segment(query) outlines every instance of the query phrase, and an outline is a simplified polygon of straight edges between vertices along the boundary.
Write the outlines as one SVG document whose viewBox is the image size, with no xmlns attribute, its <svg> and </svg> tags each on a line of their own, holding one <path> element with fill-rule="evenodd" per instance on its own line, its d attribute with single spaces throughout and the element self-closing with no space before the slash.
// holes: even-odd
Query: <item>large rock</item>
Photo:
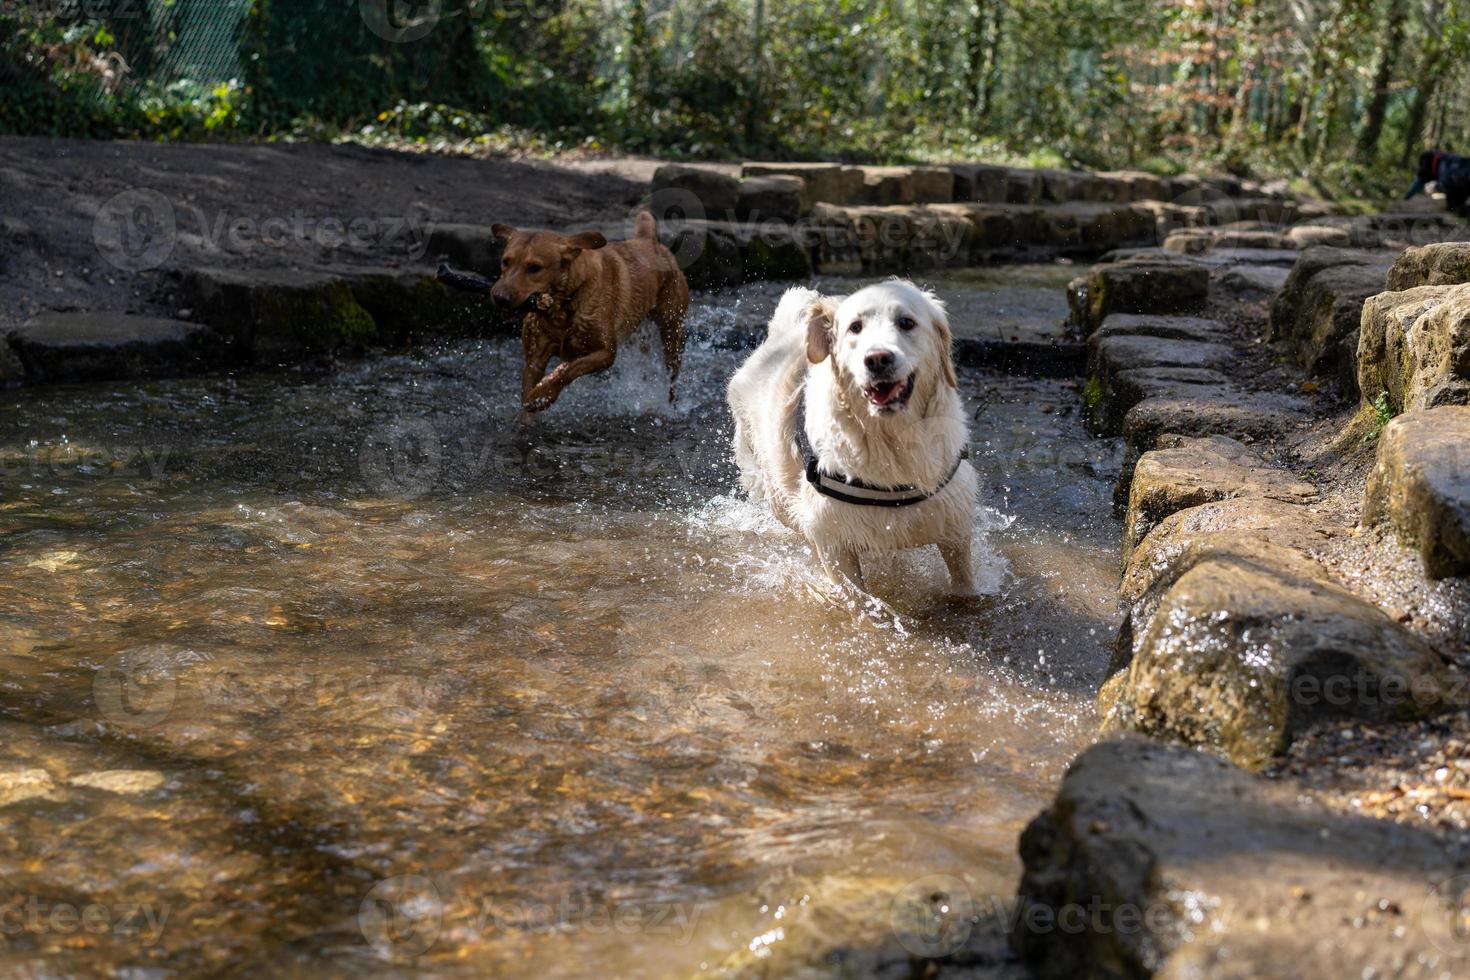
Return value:
<svg viewBox="0 0 1470 980">
<path fill-rule="evenodd" d="M 342 271 L 356 301 L 372 318 L 378 329 L 377 340 L 390 344 L 404 344 L 432 336 L 449 334 L 473 336 L 506 330 L 510 324 L 485 293 L 449 292 L 432 273 L 421 270 L 368 269 Z"/>
<path fill-rule="evenodd" d="M 1325 720 L 1348 718 L 1379 722 L 1421 717 L 1449 706 L 1455 685 L 1438 655 L 1387 615 L 1328 580 L 1318 564 L 1267 541 L 1252 550 L 1202 559 L 1177 577 L 1160 597 L 1147 623 L 1133 621 L 1133 653 L 1123 678 L 1113 683 L 1106 728 L 1134 730 L 1211 749 L 1248 768 L 1259 768 L 1312 725 Z"/>
<path fill-rule="evenodd" d="M 1157 446 L 1159 437 L 1167 433 L 1190 436 L 1224 435 L 1250 443 L 1277 438 L 1305 416 L 1305 403 L 1297 396 L 1247 390 L 1232 384 L 1176 384 L 1142 387 L 1145 396 L 1130 408 L 1123 418 L 1121 432 L 1131 452 L 1142 453 Z M 1114 387 L 1122 391 L 1125 386 L 1121 381 Z M 1141 370 L 1134 375 L 1148 375 Z"/>
<path fill-rule="evenodd" d="M 662 222 L 659 226 L 659 236 L 663 244 L 670 249 L 692 288 L 705 289 L 738 286 L 745 281 L 741 253 L 735 229 L 724 223 L 701 221 Z"/>
<path fill-rule="evenodd" d="M 102 380 L 187 374 L 220 366 L 229 360 L 226 339 L 203 324 L 111 312 L 91 313 L 44 313 L 8 332 L 9 345 L 31 381 L 46 382 L 80 380 Z"/>
<path fill-rule="evenodd" d="M 913 209 L 906 208 L 861 207 L 845 209 L 852 222 L 862 269 L 877 272 L 899 270 L 905 267 L 914 232 L 913 221 Z"/>
<path fill-rule="evenodd" d="M 1086 331 L 1094 330 L 1109 315 L 1115 313 L 1146 314 L 1190 313 L 1202 310 L 1207 298 L 1210 276 L 1208 268 L 1190 263 L 1138 258 L 1093 266 L 1085 278 L 1075 281 L 1069 290 L 1073 297 L 1072 305 Z"/>
<path fill-rule="evenodd" d="M 1039 172 L 1042 182 L 1042 200 L 1054 203 L 1063 203 L 1087 199 L 1087 182 L 1091 180 L 1091 175 L 1082 172 L 1051 169 L 1044 169 Z"/>
<path fill-rule="evenodd" d="M 458 268 L 469 270 L 493 279 L 499 276 L 505 242 L 495 236 L 490 226 L 458 223 L 434 223 L 429 229 L 426 253 L 431 259 L 447 261 Z"/>
<path fill-rule="evenodd" d="M 1139 404 L 1156 399 L 1188 400 L 1192 398 L 1209 399 L 1230 388 L 1229 379 L 1217 370 L 1185 367 L 1148 367 L 1110 373 L 1105 378 L 1091 374 L 1084 390 L 1084 408 L 1089 426 L 1096 435 L 1115 436 L 1122 434 L 1128 413 Z"/>
<path fill-rule="evenodd" d="M 1421 286 L 1470 283 L 1470 242 L 1461 241 L 1408 248 L 1394 264 L 1388 275 L 1387 288 L 1396 291 Z"/>
<path fill-rule="evenodd" d="M 741 182 L 737 207 L 737 215 L 741 221 L 755 221 L 776 220 L 793 223 L 810 211 L 806 182 L 802 178 L 788 175 L 772 175 L 747 178 Z"/>
<path fill-rule="evenodd" d="M 1119 738 L 1091 747 L 1072 764 L 1053 804 L 1027 827 L 1019 846 L 1024 867 L 1014 942 L 1041 980 L 1088 978 L 1239 978 L 1292 976 L 1310 980 L 1368 977 L 1442 978 L 1456 974 L 1463 951 L 1457 890 L 1445 890 L 1446 880 L 1460 872 L 1440 839 L 1413 826 L 1330 813 L 1301 802 L 1294 784 L 1260 779 L 1212 756 L 1136 738 Z"/>
<path fill-rule="evenodd" d="M 1353 244 L 1353 237 L 1349 229 L 1343 227 L 1314 224 L 1306 224 L 1287 229 L 1286 236 L 1297 248 L 1303 249 L 1316 246 L 1328 246 L 1346 248 Z"/>
<path fill-rule="evenodd" d="M 861 167 L 861 171 L 864 179 L 864 199 L 866 203 L 876 206 L 909 205 L 915 203 L 914 167 Z"/>
<path fill-rule="evenodd" d="M 1113 179 L 1124 183 L 1128 189 L 1126 200 L 1134 202 L 1149 201 L 1166 201 L 1170 197 L 1166 179 L 1141 171 L 1118 171 L 1099 174 L 1099 176 Z"/>
<path fill-rule="evenodd" d="M 1164 240 L 1163 247 L 1167 250 L 1187 254 L 1207 253 L 1219 249 L 1277 249 L 1294 250 L 1299 246 L 1289 238 L 1279 232 L 1267 230 L 1196 228 L 1173 232 Z"/>
<path fill-rule="evenodd" d="M 924 204 L 949 202 L 954 200 L 954 175 L 948 168 L 934 166 L 912 167 L 912 183 L 915 203 Z"/>
<path fill-rule="evenodd" d="M 953 175 L 953 199 L 957 202 L 969 202 L 1004 203 L 1007 199 L 1007 168 L 982 164 L 954 164 L 949 168 Z"/>
<path fill-rule="evenodd" d="M 1380 252 L 1319 247 L 1304 249 L 1272 307 L 1270 320 L 1271 340 L 1286 344 L 1309 371 L 1338 380 L 1350 394 L 1357 394 L 1356 356 L 1363 306 L 1367 299 L 1383 290 L 1393 256 Z"/>
<path fill-rule="evenodd" d="M 1274 297 L 1284 286 L 1290 274 L 1289 269 L 1274 265 L 1257 265 L 1251 264 L 1230 266 L 1220 273 L 1217 282 L 1223 290 L 1242 297 Z"/>
<path fill-rule="evenodd" d="M 1225 328 L 1219 322 L 1198 318 L 1111 314 L 1088 339 L 1088 383 L 1083 395 L 1089 423 L 1098 434 L 1119 434 L 1126 413 L 1140 401 L 1154 394 L 1175 392 L 1179 386 L 1224 385 L 1227 379 L 1217 370 L 1230 364 L 1234 359 Z"/>
<path fill-rule="evenodd" d="M 806 162 L 789 163 L 747 162 L 742 165 L 742 175 L 746 178 L 780 175 L 796 177 L 804 180 L 807 200 L 812 203 L 823 202 L 834 204 L 847 203 L 848 187 L 843 175 L 844 167 L 839 164 Z"/>
<path fill-rule="evenodd" d="M 1124 527 L 1124 554 L 1126 560 L 1136 545 L 1163 520 L 1175 513 L 1202 504 L 1235 497 L 1269 498 L 1294 503 L 1307 503 L 1317 498 L 1316 489 L 1281 469 L 1264 463 L 1256 453 L 1237 440 L 1222 436 L 1198 438 L 1175 437 L 1162 440 L 1160 446 L 1142 455 L 1134 468 Z"/>
<path fill-rule="evenodd" d="M 1128 335 L 1199 341 L 1228 342 L 1233 335 L 1230 329 L 1217 320 L 1200 317 L 1149 314 L 1132 314 L 1114 313 L 1106 317 L 1098 328 L 1090 335 L 1090 339 L 1101 339 L 1113 336 Z"/>
<path fill-rule="evenodd" d="M 1332 539 L 1347 534 L 1349 529 L 1332 524 L 1309 506 L 1266 497 L 1230 497 L 1180 510 L 1163 519 L 1126 556 L 1119 590 L 1125 613 L 1107 671 L 1112 680 L 1103 690 L 1113 696 L 1126 676 L 1122 672 L 1132 660 L 1135 639 L 1151 621 L 1159 601 L 1178 578 L 1202 561 L 1223 559 L 1254 561 L 1264 554 L 1287 553 L 1287 562 L 1323 552 Z M 1099 705 L 1104 716 L 1110 711 L 1113 698 L 1099 695 Z M 1318 570 L 1308 565 L 1307 574 L 1315 576 Z"/>
<path fill-rule="evenodd" d="M 1453 286 L 1431 285 L 1378 294 L 1366 300 L 1361 315 L 1357 354 L 1357 379 L 1363 403 L 1374 406 L 1382 397 L 1394 413 L 1444 405 L 1470 405 L 1470 284 Z"/>
<path fill-rule="evenodd" d="M 825 275 L 856 275 L 862 272 L 862 254 L 859 245 L 856 223 L 844 208 L 818 202 L 802 227 L 814 256 L 815 270 Z"/>
<path fill-rule="evenodd" d="M 690 219 L 724 220 L 735 214 L 738 205 L 740 180 L 716 169 L 678 164 L 666 164 L 657 168 L 652 181 L 653 199 L 661 215 L 676 207 L 683 211 L 683 217 Z"/>
<path fill-rule="evenodd" d="M 812 254 L 805 232 L 780 222 L 767 221 L 756 224 L 729 225 L 728 231 L 734 239 L 739 250 L 743 277 L 746 282 L 761 280 L 805 280 L 813 274 Z"/>
<path fill-rule="evenodd" d="M 1236 358 L 1230 346 L 1211 340 L 1193 339 L 1113 332 L 1100 335 L 1096 332 L 1089 340 L 1089 367 L 1091 375 L 1100 379 L 1105 386 L 1111 384 L 1111 378 L 1121 373 L 1159 367 L 1219 369 L 1229 366 Z"/>
<path fill-rule="evenodd" d="M 1417 550 L 1429 578 L 1470 575 L 1470 406 L 1448 406 L 1404 414 L 1391 421 L 1380 434 L 1376 460 L 1367 484 L 1363 520 L 1370 524 L 1387 518 L 1402 544 Z"/>
<path fill-rule="evenodd" d="M 377 323 L 356 299 L 350 282 L 341 275 L 317 271 L 279 270 L 243 270 L 203 268 L 189 271 L 184 277 L 183 292 L 189 304 L 204 320 L 258 362 L 363 347 L 379 339 Z"/>
<path fill-rule="evenodd" d="M 1042 191 L 1042 177 L 1037 171 L 1021 168 L 1008 168 L 1007 173 L 1007 191 L 1006 202 L 1013 204 L 1031 205 L 1040 202 Z"/>
</svg>

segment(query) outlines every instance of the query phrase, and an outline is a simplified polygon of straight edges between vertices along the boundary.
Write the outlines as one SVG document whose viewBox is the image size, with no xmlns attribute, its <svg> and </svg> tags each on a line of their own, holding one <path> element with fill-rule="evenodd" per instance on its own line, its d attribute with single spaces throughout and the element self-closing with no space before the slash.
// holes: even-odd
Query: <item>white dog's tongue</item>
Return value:
<svg viewBox="0 0 1470 980">
<path fill-rule="evenodd" d="M 899 381 L 882 383 L 871 386 L 868 390 L 868 395 L 871 401 L 880 406 L 886 405 L 896 399 L 903 389 L 904 382 Z"/>
</svg>

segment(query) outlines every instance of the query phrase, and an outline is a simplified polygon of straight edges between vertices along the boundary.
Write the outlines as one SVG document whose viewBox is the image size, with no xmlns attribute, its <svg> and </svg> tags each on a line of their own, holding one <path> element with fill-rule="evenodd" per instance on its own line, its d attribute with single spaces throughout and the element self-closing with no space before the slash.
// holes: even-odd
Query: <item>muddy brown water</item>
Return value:
<svg viewBox="0 0 1470 980">
<path fill-rule="evenodd" d="M 1017 836 L 1096 727 L 1091 702 L 1113 633 L 1118 531 L 1109 509 L 1119 447 L 1085 436 L 1068 383 L 965 373 L 983 496 L 976 534 L 983 598 L 949 599 L 938 554 L 910 552 L 879 563 L 870 581 L 899 617 L 859 615 L 821 599 L 802 543 L 736 494 L 722 386 L 741 358 L 731 331 L 768 315 L 773 290 L 765 286 L 699 297 L 679 403 L 662 404 L 662 373 L 651 353 L 630 349 L 609 376 L 581 380 L 529 435 L 514 425 L 518 346 L 501 340 L 352 363 L 327 373 L 253 375 L 14 392 L 4 395 L 0 456 L 0 971 L 53 975 L 127 970 L 129 976 L 406 974 L 520 976 L 863 975 L 926 953 L 965 950 L 974 969 L 1014 970 L 990 927 L 1015 892 Z M 983 308 L 986 284 L 955 280 L 944 288 Z"/>
</svg>

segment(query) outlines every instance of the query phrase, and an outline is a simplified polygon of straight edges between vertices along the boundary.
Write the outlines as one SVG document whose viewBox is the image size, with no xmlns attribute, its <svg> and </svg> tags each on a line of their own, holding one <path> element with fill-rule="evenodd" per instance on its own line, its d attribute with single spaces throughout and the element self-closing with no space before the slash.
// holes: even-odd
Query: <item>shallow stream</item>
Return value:
<svg viewBox="0 0 1470 980">
<path fill-rule="evenodd" d="M 133 975 L 419 973 L 486 976 L 862 975 L 913 955 L 966 949 L 975 971 L 1014 972 L 988 928 L 1016 890 L 1016 838 L 1096 727 L 1091 704 L 1113 634 L 1118 530 L 1109 510 L 1119 448 L 1085 436 L 1071 383 L 964 373 L 982 492 L 977 555 L 985 597 L 950 599 L 938 553 L 900 554 L 868 575 L 899 620 L 856 615 L 821 598 L 802 543 L 736 494 L 722 386 L 743 356 L 730 341 L 770 312 L 771 286 L 698 296 L 679 402 L 664 405 L 662 372 L 651 353 L 629 349 L 608 376 L 580 380 L 529 434 L 514 424 L 520 349 L 510 340 L 467 343 L 350 364 L 325 373 L 269 374 L 33 390 L 0 396 L 0 973 L 137 970 Z M 972 316 L 986 308 L 986 282 L 940 284 Z"/>
</svg>

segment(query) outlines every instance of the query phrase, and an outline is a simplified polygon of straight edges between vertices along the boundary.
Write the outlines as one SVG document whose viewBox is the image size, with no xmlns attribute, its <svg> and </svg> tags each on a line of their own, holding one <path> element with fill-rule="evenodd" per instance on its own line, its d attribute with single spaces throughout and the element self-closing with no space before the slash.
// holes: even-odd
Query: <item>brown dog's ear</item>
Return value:
<svg viewBox="0 0 1470 980">
<path fill-rule="evenodd" d="M 583 250 L 595 250 L 603 248 L 608 242 L 602 233 L 595 231 L 584 231 L 568 237 L 565 246 L 574 252 L 579 252 Z"/>
<path fill-rule="evenodd" d="M 952 357 L 953 338 L 944 303 L 931 290 L 924 290 L 923 295 L 929 307 L 929 314 L 934 324 L 941 347 L 941 356 L 942 372 L 945 382 L 953 389 L 958 389 L 958 381 Z"/>
<path fill-rule="evenodd" d="M 806 353 L 810 363 L 816 364 L 826 359 L 832 352 L 836 304 L 829 299 L 819 297 L 811 301 L 801 313 L 806 325 Z"/>
<path fill-rule="evenodd" d="M 507 240 L 513 236 L 517 230 L 514 226 L 497 223 L 492 225 L 492 233 L 497 240 Z"/>
</svg>

